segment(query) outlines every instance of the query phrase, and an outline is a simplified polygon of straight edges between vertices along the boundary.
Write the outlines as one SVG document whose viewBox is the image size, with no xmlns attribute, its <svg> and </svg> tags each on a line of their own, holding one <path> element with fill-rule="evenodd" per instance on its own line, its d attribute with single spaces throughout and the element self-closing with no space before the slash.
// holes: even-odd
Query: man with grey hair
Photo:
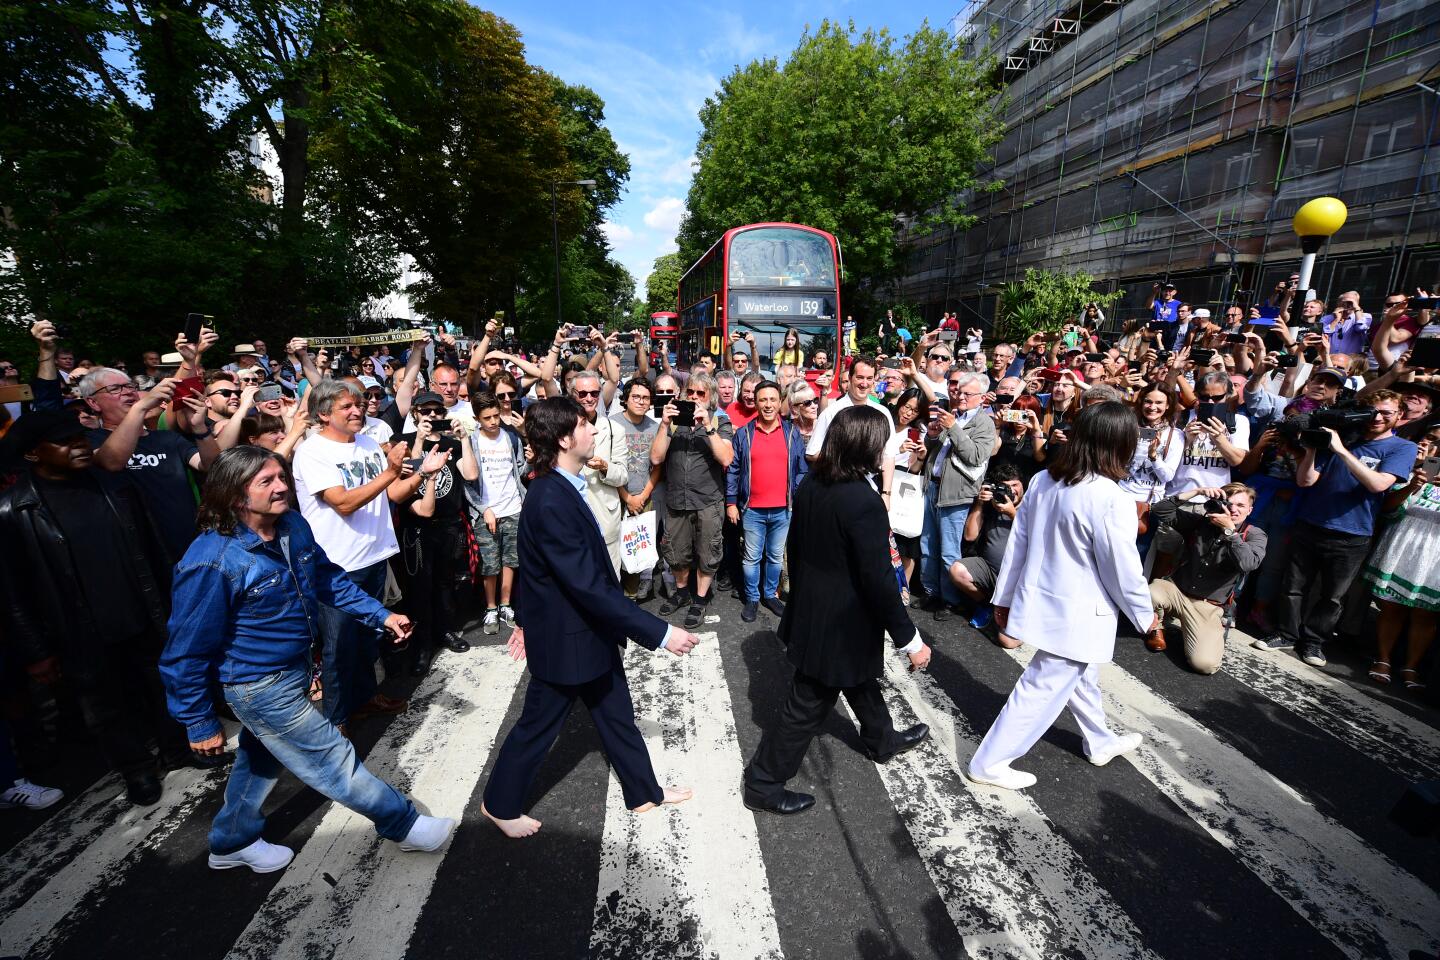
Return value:
<svg viewBox="0 0 1440 960">
<path fill-rule="evenodd" d="M 624 510 L 619 493 L 628 484 L 627 453 L 623 433 L 615 430 L 614 424 L 608 417 L 599 415 L 604 384 L 598 372 L 588 369 L 578 373 L 569 381 L 570 396 L 578 402 L 595 429 L 594 452 L 583 468 L 581 475 L 586 484 L 586 500 L 598 524 L 617 577 L 621 575 L 620 560 L 620 529 Z"/>
<path fill-rule="evenodd" d="M 312 528 L 317 543 L 360 589 L 378 602 L 383 596 L 388 558 L 399 552 L 388 500 L 404 504 L 416 491 L 424 475 L 407 467 L 408 442 L 394 442 L 387 454 L 376 441 L 364 435 L 366 400 L 359 386 L 345 379 L 323 379 L 309 391 L 309 412 L 321 428 L 296 449 L 293 464 L 295 491 L 302 515 Z M 379 655 L 380 632 L 331 607 L 321 606 L 318 628 L 323 645 L 322 682 L 325 716 L 345 731 L 347 721 L 376 713 L 395 713 L 405 708 L 405 702 L 377 693 L 373 666 Z"/>
<path fill-rule="evenodd" d="M 926 434 L 927 457 L 923 474 L 926 478 L 925 511 L 921 538 L 922 580 L 928 594 L 928 606 L 936 620 L 947 620 L 962 598 L 950 577 L 941 574 L 961 558 L 966 518 L 982 484 L 995 443 L 996 429 L 992 417 L 982 415 L 981 402 L 990 385 L 987 374 L 953 369 L 947 375 L 948 407 L 939 409 Z"/>
<path fill-rule="evenodd" d="M 1086 389 L 1082 395 L 1082 408 L 1088 406 L 1105 402 L 1126 402 L 1124 396 L 1114 387 L 1107 384 L 1097 384 Z"/>
<path fill-rule="evenodd" d="M 682 418 L 676 401 L 669 402 L 662 411 L 662 423 L 651 446 L 650 463 L 665 466 L 666 497 L 660 552 L 675 576 L 676 588 L 659 610 L 664 617 L 688 605 L 685 623 L 688 629 L 698 625 L 711 598 L 711 583 L 721 563 L 725 498 L 725 472 L 733 459 L 733 427 L 727 418 L 716 413 L 715 381 L 693 368 L 685 388 L 685 399 L 694 405 L 693 421 Z M 689 589 L 692 565 L 696 571 L 694 592 Z"/>
<path fill-rule="evenodd" d="M 124 371 L 104 367 L 93 370 L 77 383 L 75 393 L 100 420 L 101 428 L 89 431 L 96 466 L 112 472 L 126 471 L 138 486 L 173 562 L 182 556 L 195 535 L 195 499 L 190 486 L 188 470 L 204 471 L 221 452 L 206 420 L 207 409 L 203 396 L 191 395 L 183 400 L 178 425 L 186 430 L 148 430 L 147 421 L 171 404 L 179 381 L 167 378 L 143 396 Z"/>
</svg>

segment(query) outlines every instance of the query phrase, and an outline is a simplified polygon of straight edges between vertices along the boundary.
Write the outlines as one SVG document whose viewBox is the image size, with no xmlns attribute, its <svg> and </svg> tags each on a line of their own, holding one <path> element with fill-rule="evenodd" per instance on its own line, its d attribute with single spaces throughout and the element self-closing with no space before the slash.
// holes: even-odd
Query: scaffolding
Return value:
<svg viewBox="0 0 1440 960">
<path fill-rule="evenodd" d="M 1155 280 L 1170 279 L 1193 305 L 1215 307 L 1262 298 L 1293 269 L 1300 252 L 1289 221 L 1300 204 L 1315 196 L 1338 195 L 1350 209 L 1349 222 L 1324 251 L 1314 282 L 1322 298 L 1355 289 L 1368 309 L 1398 287 L 1440 285 L 1440 4 L 1426 0 L 971 0 L 951 23 L 957 39 L 991 55 L 1005 88 L 1001 109 L 1006 131 L 983 178 L 1000 182 L 1002 188 L 959 198 L 980 221 L 968 231 L 946 230 L 911 238 L 909 273 L 899 292 L 932 319 L 947 310 L 990 319 L 998 287 L 1031 267 L 1088 271 L 1108 288 L 1125 290 L 1117 316 L 1139 314 Z"/>
</svg>

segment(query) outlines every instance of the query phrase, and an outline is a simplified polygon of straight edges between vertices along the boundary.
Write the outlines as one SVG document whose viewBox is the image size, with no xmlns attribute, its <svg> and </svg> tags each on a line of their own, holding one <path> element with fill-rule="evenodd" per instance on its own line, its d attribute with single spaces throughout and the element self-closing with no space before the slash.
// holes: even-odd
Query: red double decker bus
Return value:
<svg viewBox="0 0 1440 960">
<path fill-rule="evenodd" d="M 809 226 L 787 223 L 760 223 L 729 229 L 681 278 L 678 291 L 679 319 L 678 358 L 685 365 L 707 351 L 723 358 L 732 334 L 755 334 L 759 366 L 771 368 L 789 330 L 796 330 L 806 365 L 817 350 L 825 350 L 833 363 L 841 336 L 840 287 L 843 264 L 839 242 L 832 234 Z"/>
</svg>

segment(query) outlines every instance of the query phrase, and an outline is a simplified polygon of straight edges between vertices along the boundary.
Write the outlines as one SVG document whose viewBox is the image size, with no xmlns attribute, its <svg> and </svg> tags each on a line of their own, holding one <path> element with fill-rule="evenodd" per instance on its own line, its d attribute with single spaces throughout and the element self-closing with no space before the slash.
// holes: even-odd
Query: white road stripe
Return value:
<svg viewBox="0 0 1440 960">
<path fill-rule="evenodd" d="M 135 862 L 140 851 L 155 847 L 179 827 L 209 791 L 222 785 L 229 771 L 186 768 L 167 774 L 160 803 L 149 807 L 134 807 L 125 797 L 124 781 L 116 774 L 108 774 L 0 858 L 0 948 L 22 954 L 40 941 L 56 939 L 53 933 L 62 920 L 73 921 L 77 910 L 97 907 Z M 223 720 L 229 749 L 236 745 L 239 726 Z"/>
<path fill-rule="evenodd" d="M 197 806 L 224 783 L 229 770 L 200 770 L 188 768 L 174 771 L 166 777 L 161 802 L 151 807 L 132 807 L 124 797 L 124 783 L 108 778 L 87 794 L 74 822 L 59 827 L 72 831 L 61 835 L 60 845 L 72 857 L 17 908 L 9 910 L 10 890 L 6 891 L 7 906 L 0 929 L 0 945 L 6 955 L 46 954 L 80 916 L 102 904 L 110 891 L 122 885 L 142 853 L 159 845 L 192 814 Z M 7 874 L 33 860 L 36 850 L 50 843 L 51 832 L 47 825 L 5 857 Z M 35 882 L 24 879 L 19 887 L 24 891 L 34 890 Z"/>
<path fill-rule="evenodd" d="M 1248 639 L 1232 639 L 1228 642 L 1222 670 L 1277 704 L 1310 721 L 1342 741 L 1409 780 L 1429 779 L 1440 775 L 1440 730 L 1397 710 L 1378 699 L 1358 691 L 1345 682 L 1309 666 L 1287 652 L 1260 652 L 1248 646 Z"/>
<path fill-rule="evenodd" d="M 1102 667 L 1101 687 L 1115 728 L 1143 733 L 1143 745 L 1125 757 L 1154 785 L 1343 952 L 1357 960 L 1407 956 L 1412 949 L 1431 949 L 1440 930 L 1440 895 L 1342 825 L 1319 812 L 1306 799 L 1115 664 Z M 1018 663 L 1027 664 L 1034 652 L 1028 648 L 1008 652 Z"/>
<path fill-rule="evenodd" d="M 619 783 L 612 773 L 607 795 L 598 892 L 590 945 L 591 958 L 700 957 L 729 960 L 783 956 L 754 819 L 741 803 L 743 761 L 735 731 L 731 701 L 722 668 L 720 645 L 712 632 L 689 655 L 679 658 L 631 645 L 625 660 L 637 717 L 660 783 L 694 787 L 693 800 L 637 815 L 626 810 Z"/>
<path fill-rule="evenodd" d="M 972 958 L 1024 957 L 1153 958 L 1132 919 L 1102 886 L 1032 798 L 1021 793 L 970 788 L 961 775 L 962 753 L 967 761 L 978 745 L 978 737 L 948 695 L 927 673 L 912 674 L 898 657 L 886 657 L 886 699 L 897 727 L 903 729 L 920 720 L 931 726 L 931 741 L 876 768 Z"/>
<path fill-rule="evenodd" d="M 332 802 L 323 819 L 230 950 L 230 958 L 269 958 L 282 956 L 376 958 L 387 960 L 403 956 L 448 846 L 436 854 L 402 853 L 397 845 L 379 839 L 370 820 Z M 364 761 L 371 771 L 412 796 L 431 815 L 460 818 L 482 772 L 524 667 L 510 660 L 503 646 L 483 645 L 463 655 L 443 654 L 411 700 L 410 710 L 395 719 Z"/>
</svg>

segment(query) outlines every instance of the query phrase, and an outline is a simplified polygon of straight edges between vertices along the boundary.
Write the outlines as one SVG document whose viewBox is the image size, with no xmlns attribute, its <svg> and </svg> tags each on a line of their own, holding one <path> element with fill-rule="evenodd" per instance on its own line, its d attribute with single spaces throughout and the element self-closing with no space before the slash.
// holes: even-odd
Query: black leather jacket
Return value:
<svg viewBox="0 0 1440 960">
<path fill-rule="evenodd" d="M 7 620 L 7 660 L 29 665 L 53 656 L 60 658 L 62 671 L 71 678 L 84 680 L 98 661 L 94 655 L 105 643 L 106 611 L 90 609 L 70 552 L 70 546 L 27 471 L 21 472 L 16 483 L 0 495 L 0 606 Z M 129 568 L 139 583 L 144 606 L 153 627 L 154 653 L 158 655 L 164 641 L 169 604 L 170 560 L 138 492 L 128 477 L 93 470 L 101 492 L 119 523 L 127 546 L 126 555 L 114 558 L 117 570 Z"/>
</svg>

